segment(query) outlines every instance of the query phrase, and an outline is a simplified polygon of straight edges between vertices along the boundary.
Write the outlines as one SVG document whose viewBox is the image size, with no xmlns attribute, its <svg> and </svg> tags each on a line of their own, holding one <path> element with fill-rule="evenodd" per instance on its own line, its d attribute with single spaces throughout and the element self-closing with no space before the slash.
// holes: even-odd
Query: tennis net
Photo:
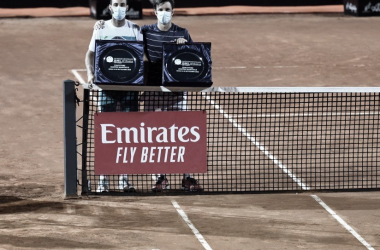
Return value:
<svg viewBox="0 0 380 250">
<path fill-rule="evenodd" d="M 188 87 L 185 92 L 175 88 L 170 90 L 158 87 L 117 87 L 112 90 L 112 100 L 139 100 L 132 111 L 146 112 L 146 100 L 156 100 L 158 109 L 165 111 L 178 110 L 177 98 L 185 96 L 186 104 L 180 108 L 183 112 L 203 110 L 207 112 L 207 164 L 208 170 L 206 174 L 190 173 L 202 187 L 204 193 L 230 193 L 323 190 L 362 190 L 380 188 L 380 155 L 379 146 L 380 90 L 376 88 L 211 88 L 203 90 Z M 100 108 L 100 102 L 108 102 L 107 98 L 99 88 L 90 88 L 86 85 L 83 93 L 83 119 L 78 119 L 83 131 L 80 173 L 81 174 L 82 193 L 97 193 L 100 177 L 94 174 L 94 113 L 108 111 Z M 134 185 L 137 194 L 151 194 L 155 179 L 150 175 L 129 175 L 129 182 Z M 183 174 L 167 174 L 171 188 L 168 193 L 181 192 Z M 110 192 L 123 194 L 118 188 L 119 176 L 107 176 Z"/>
</svg>

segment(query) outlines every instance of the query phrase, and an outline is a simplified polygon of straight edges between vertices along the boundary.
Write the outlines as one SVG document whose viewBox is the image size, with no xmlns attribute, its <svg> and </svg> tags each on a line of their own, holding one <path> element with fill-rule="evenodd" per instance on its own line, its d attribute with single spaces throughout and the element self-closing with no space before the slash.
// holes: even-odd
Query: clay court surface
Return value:
<svg viewBox="0 0 380 250">
<path fill-rule="evenodd" d="M 75 199 L 64 199 L 63 192 L 64 169 L 63 146 L 62 81 L 68 79 L 76 80 L 71 69 L 84 69 L 84 58 L 92 32 L 94 20 L 88 17 L 54 17 L 50 18 L 0 18 L 0 116 L 0 249 L 137 249 L 142 250 L 205 249 L 173 205 L 175 201 L 212 249 L 380 249 L 380 192 L 313 193 L 309 192 L 280 194 L 154 196 L 140 197 L 81 196 Z M 358 18 L 335 14 L 270 14 L 179 16 L 173 19 L 176 24 L 187 27 L 195 41 L 212 42 L 213 68 L 214 86 L 284 87 L 297 86 L 323 87 L 356 86 L 378 87 L 380 82 L 380 45 L 380 18 Z M 356 232 L 367 245 L 356 238 L 322 206 L 315 199 L 315 194 Z M 148 18 L 136 22 L 141 25 L 153 23 L 155 19 Z"/>
</svg>

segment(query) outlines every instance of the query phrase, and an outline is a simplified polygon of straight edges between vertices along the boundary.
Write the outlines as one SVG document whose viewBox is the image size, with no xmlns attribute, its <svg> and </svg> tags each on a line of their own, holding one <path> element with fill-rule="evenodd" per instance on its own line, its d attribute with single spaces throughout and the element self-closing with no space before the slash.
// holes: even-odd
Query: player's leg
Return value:
<svg viewBox="0 0 380 250">
<path fill-rule="evenodd" d="M 187 103 L 187 96 L 186 92 L 183 92 L 183 94 L 180 98 L 179 97 L 177 102 L 175 102 L 169 107 L 166 109 L 173 111 L 186 111 L 188 110 Z"/>
<path fill-rule="evenodd" d="M 141 95 L 140 100 L 142 102 L 144 102 L 144 110 L 145 112 L 150 111 L 155 111 L 160 108 L 161 108 L 161 93 L 159 92 L 152 92 L 148 91 L 150 92 L 145 92 Z"/>
<path fill-rule="evenodd" d="M 100 90 L 99 95 L 100 112 L 115 112 L 116 110 L 116 108 L 117 102 L 115 101 L 113 92 L 116 92 L 114 91 L 101 91 Z"/>
<path fill-rule="evenodd" d="M 109 182 L 107 176 L 103 175 L 100 175 L 98 185 L 96 192 L 99 193 L 104 192 L 108 192 L 109 190 Z"/>
<path fill-rule="evenodd" d="M 187 99 L 186 92 L 174 92 L 172 93 L 162 93 L 161 102 L 160 104 L 163 111 L 186 111 L 187 109 Z"/>
<path fill-rule="evenodd" d="M 100 108 L 100 112 L 108 112 L 115 111 L 116 107 L 115 101 L 112 97 L 110 91 L 100 91 L 99 94 L 98 99 Z M 109 181 L 106 175 L 100 175 L 98 185 L 96 192 L 100 193 L 101 192 L 109 192 Z"/>
<path fill-rule="evenodd" d="M 182 186 L 182 190 L 187 191 L 202 191 L 203 189 L 202 187 L 195 178 L 191 177 L 191 175 L 187 173 L 185 173 L 184 175 L 183 173 Z"/>
<path fill-rule="evenodd" d="M 116 107 L 119 108 L 115 111 L 126 112 L 137 112 L 139 108 L 138 93 L 139 92 L 133 91 L 130 91 L 126 92 L 119 92 L 119 95 L 115 98 L 119 106 Z M 123 191 L 126 192 L 134 192 L 135 188 L 129 180 L 129 178 L 127 174 L 121 174 L 123 175 L 119 175 L 118 188 L 118 189 Z"/>
<path fill-rule="evenodd" d="M 182 184 L 182 190 L 189 191 L 200 191 L 204 189 L 199 185 L 197 180 L 194 178 L 188 173 L 184 173 L 183 175 Z M 176 103 L 170 108 L 173 110 L 184 111 L 188 110 L 187 105 L 187 93 L 185 92 L 183 92 L 183 100 Z"/>
<path fill-rule="evenodd" d="M 121 190 L 123 190 L 125 192 L 134 192 L 135 190 L 134 186 L 129 182 L 129 179 L 127 174 L 122 174 L 124 175 L 119 175 L 118 189 Z"/>
<path fill-rule="evenodd" d="M 155 191 L 159 191 L 166 190 L 170 189 L 170 185 L 168 179 L 167 179 L 165 174 L 161 174 L 158 178 L 155 185 L 153 187 L 152 185 L 152 190 Z"/>
<path fill-rule="evenodd" d="M 120 111 L 123 112 L 136 112 L 140 109 L 139 108 L 138 91 L 128 91 L 126 92 L 120 92 L 123 94 L 117 98 L 120 103 Z"/>
</svg>

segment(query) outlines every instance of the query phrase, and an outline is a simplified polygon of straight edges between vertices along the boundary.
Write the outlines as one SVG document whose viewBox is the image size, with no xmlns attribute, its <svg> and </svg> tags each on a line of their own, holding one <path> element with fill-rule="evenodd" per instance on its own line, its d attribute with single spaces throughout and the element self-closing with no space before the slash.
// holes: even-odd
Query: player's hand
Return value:
<svg viewBox="0 0 380 250">
<path fill-rule="evenodd" d="M 105 27 L 105 22 L 104 20 L 100 20 L 96 22 L 94 26 L 94 29 L 97 30 L 104 29 Z"/>
<path fill-rule="evenodd" d="M 177 44 L 183 44 L 187 43 L 187 40 L 183 38 L 178 38 L 176 41 Z"/>
<path fill-rule="evenodd" d="M 88 81 L 87 82 L 91 84 L 95 83 L 94 82 L 94 74 L 88 74 Z"/>
</svg>

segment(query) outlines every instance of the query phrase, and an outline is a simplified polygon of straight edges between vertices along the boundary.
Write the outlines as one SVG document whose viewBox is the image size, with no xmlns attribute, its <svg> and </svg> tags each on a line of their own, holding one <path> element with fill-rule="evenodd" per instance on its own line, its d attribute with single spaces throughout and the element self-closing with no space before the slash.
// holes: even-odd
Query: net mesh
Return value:
<svg viewBox="0 0 380 250">
<path fill-rule="evenodd" d="M 267 92 L 269 93 L 241 92 L 183 92 L 165 93 L 158 91 L 115 91 L 103 92 L 96 90 L 85 90 L 84 100 L 83 129 L 82 172 L 83 192 L 88 193 L 100 192 L 100 176 L 94 175 L 94 113 L 99 112 L 142 112 L 182 110 L 183 112 L 205 110 L 207 114 L 207 130 L 208 170 L 207 174 L 190 173 L 193 178 L 197 180 L 205 193 L 220 192 L 255 192 L 319 190 L 379 189 L 380 185 L 379 148 L 379 105 L 380 97 L 379 93 L 328 92 L 288 93 Z M 155 193 L 152 189 L 156 181 L 156 176 L 148 175 L 128 175 L 129 183 L 135 187 L 136 193 L 144 194 Z M 170 183 L 170 189 L 165 192 L 181 192 L 183 174 L 169 174 L 165 176 Z M 119 188 L 119 176 L 106 176 L 109 192 L 124 193 Z"/>
</svg>

